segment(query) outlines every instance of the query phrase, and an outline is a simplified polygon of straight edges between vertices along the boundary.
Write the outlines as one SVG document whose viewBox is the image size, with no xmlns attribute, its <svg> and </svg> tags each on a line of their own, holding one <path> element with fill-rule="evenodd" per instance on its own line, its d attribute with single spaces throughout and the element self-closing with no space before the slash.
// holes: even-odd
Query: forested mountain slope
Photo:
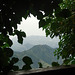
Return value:
<svg viewBox="0 0 75 75">
<path fill-rule="evenodd" d="M 19 58 L 19 63 L 18 61 L 17 66 L 18 64 L 21 69 L 24 64 L 22 61 L 22 59 L 24 56 L 28 56 L 31 57 L 31 58 L 33 62 L 32 66 L 31 64 L 32 68 L 38 68 L 38 62 L 41 62 L 43 65 L 43 67 L 51 66 L 51 64 L 53 61 L 57 61 L 57 60 L 56 56 L 55 58 L 53 53 L 54 51 L 55 50 L 47 45 L 35 45 L 35 46 L 28 50 L 21 52 L 14 52 L 14 55 L 12 55 Z M 59 63 L 62 63 L 62 59 L 61 60 L 60 58 Z"/>
</svg>

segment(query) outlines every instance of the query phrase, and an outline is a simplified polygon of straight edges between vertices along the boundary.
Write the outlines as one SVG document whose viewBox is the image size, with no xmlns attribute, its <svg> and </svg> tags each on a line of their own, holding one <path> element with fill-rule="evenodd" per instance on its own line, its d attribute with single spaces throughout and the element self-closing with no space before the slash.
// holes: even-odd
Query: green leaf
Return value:
<svg viewBox="0 0 75 75">
<path fill-rule="evenodd" d="M 74 59 L 71 63 L 71 64 L 75 64 L 75 60 Z"/>
<path fill-rule="evenodd" d="M 14 71 L 18 71 L 19 69 L 19 67 L 14 65 L 13 68 Z"/>
<path fill-rule="evenodd" d="M 23 59 L 23 61 L 26 65 L 30 65 L 33 64 L 32 59 L 30 57 L 26 56 L 24 57 L 23 57 L 22 61 Z"/>
<path fill-rule="evenodd" d="M 10 39 L 8 35 L 3 37 L 3 42 L 5 42 L 5 45 L 9 46 L 8 45 L 11 47 L 13 44 L 12 40 Z"/>
<path fill-rule="evenodd" d="M 0 47 L 3 46 L 3 42 L 4 41 L 0 40 Z"/>
<path fill-rule="evenodd" d="M 22 68 L 24 70 L 30 70 L 31 68 L 31 66 L 29 65 L 33 64 L 32 59 L 30 57 L 26 56 L 24 57 L 22 58 L 24 59 L 22 59 L 25 64 Z"/>
<path fill-rule="evenodd" d="M 24 65 L 22 68 L 22 70 L 28 70 L 32 69 L 30 65 Z"/>
<path fill-rule="evenodd" d="M 37 19 L 41 20 L 42 18 L 43 20 L 43 16 L 42 12 L 38 12 L 37 15 Z"/>
<path fill-rule="evenodd" d="M 7 43 L 8 43 L 10 47 L 13 45 L 13 44 L 12 40 L 8 39 Z"/>
<path fill-rule="evenodd" d="M 10 48 L 4 48 L 4 52 L 5 51 L 7 56 L 9 57 L 13 56 L 13 50 Z"/>
<path fill-rule="evenodd" d="M 43 25 L 44 27 L 46 23 L 45 20 L 40 20 L 39 23 L 39 28 L 43 27 Z"/>
<path fill-rule="evenodd" d="M 26 36 L 25 32 L 21 32 L 21 34 L 23 37 L 27 37 Z"/>
<path fill-rule="evenodd" d="M 23 40 L 22 36 L 18 35 L 18 42 L 21 44 L 23 44 Z"/>
<path fill-rule="evenodd" d="M 48 36 L 50 34 L 50 30 L 46 29 L 45 32 L 46 32 L 46 36 Z"/>
<path fill-rule="evenodd" d="M 41 62 L 38 62 L 39 66 L 39 68 L 43 68 L 43 66 Z"/>
<path fill-rule="evenodd" d="M 20 60 L 19 59 L 14 57 L 13 57 L 11 61 L 11 63 L 15 64 L 16 63 Z"/>
<path fill-rule="evenodd" d="M 59 13 L 61 17 L 67 18 L 67 17 L 71 16 L 71 13 L 69 9 L 64 9 Z"/>
<path fill-rule="evenodd" d="M 70 61 L 70 59 L 66 59 L 62 62 L 64 62 L 64 64 L 68 65 Z"/>
<path fill-rule="evenodd" d="M 26 36 L 25 32 L 20 31 L 16 30 L 14 30 L 14 31 L 18 38 L 18 41 L 21 45 L 23 42 L 23 37 L 27 37 Z"/>
<path fill-rule="evenodd" d="M 61 65 L 57 62 L 52 62 L 52 65 L 53 67 Z"/>
</svg>

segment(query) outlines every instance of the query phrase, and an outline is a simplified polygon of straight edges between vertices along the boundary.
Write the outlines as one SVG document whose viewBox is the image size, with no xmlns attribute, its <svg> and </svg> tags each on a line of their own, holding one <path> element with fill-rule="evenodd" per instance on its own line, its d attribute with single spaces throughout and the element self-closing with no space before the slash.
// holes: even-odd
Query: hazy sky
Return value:
<svg viewBox="0 0 75 75">
<path fill-rule="evenodd" d="M 30 16 L 32 17 L 29 17 L 25 20 L 26 19 L 22 18 L 22 21 L 20 25 L 18 25 L 18 30 L 20 30 L 25 31 L 26 35 L 27 36 L 36 35 L 45 36 L 45 31 L 43 31 L 41 27 L 39 30 L 39 20 L 37 20 L 37 18 L 32 15 Z"/>
<path fill-rule="evenodd" d="M 30 16 L 32 17 L 29 17 L 25 20 L 23 17 L 20 25 L 18 23 L 18 30 L 21 30 L 25 32 L 26 34 L 26 38 L 25 39 L 29 36 L 46 36 L 45 33 L 44 29 L 43 31 L 42 28 L 39 28 L 39 20 L 37 20 L 37 18 L 32 15 Z M 52 40 L 54 43 L 54 40 L 57 45 L 57 43 L 59 40 L 59 39 L 55 37 L 54 39 L 49 39 Z M 11 40 L 13 37 L 14 36 L 10 36 Z M 38 39 L 37 38 L 37 40 L 38 40 Z"/>
</svg>

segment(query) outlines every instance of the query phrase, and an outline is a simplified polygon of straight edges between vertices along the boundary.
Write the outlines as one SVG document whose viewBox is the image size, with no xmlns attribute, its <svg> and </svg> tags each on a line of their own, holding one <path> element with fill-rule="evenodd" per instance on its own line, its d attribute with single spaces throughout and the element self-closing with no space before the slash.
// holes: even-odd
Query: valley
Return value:
<svg viewBox="0 0 75 75">
<path fill-rule="evenodd" d="M 47 45 L 36 45 L 34 46 L 28 50 L 25 50 L 21 52 L 14 52 L 13 58 L 14 57 L 18 57 L 19 58 L 19 62 L 15 64 L 18 65 L 20 69 L 22 68 L 24 64 L 22 60 L 22 59 L 24 56 L 28 56 L 32 59 L 33 63 L 31 66 L 33 68 L 39 68 L 38 62 L 41 62 L 44 68 L 47 67 L 51 67 L 51 63 L 55 61 L 57 61 L 61 64 L 62 63 L 62 59 L 57 60 L 57 57 L 55 57 L 53 51 L 54 53 L 54 49 Z"/>
</svg>

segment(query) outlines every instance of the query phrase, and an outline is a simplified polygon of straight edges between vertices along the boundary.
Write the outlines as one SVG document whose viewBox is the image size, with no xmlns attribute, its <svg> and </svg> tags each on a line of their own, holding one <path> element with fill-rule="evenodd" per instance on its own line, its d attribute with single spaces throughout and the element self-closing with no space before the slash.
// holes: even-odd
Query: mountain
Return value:
<svg viewBox="0 0 75 75">
<path fill-rule="evenodd" d="M 25 38 L 24 37 L 23 44 L 22 45 L 17 42 L 17 38 L 16 37 L 12 38 L 13 44 L 11 48 L 15 51 L 17 51 L 21 52 L 25 50 L 29 50 L 31 48 L 36 45 L 41 45 L 45 44 L 53 48 L 57 48 L 58 46 L 59 39 L 57 38 L 55 38 L 51 39 L 50 37 L 42 36 L 29 36 Z"/>
<path fill-rule="evenodd" d="M 14 52 L 14 55 L 12 56 L 17 57 L 19 58 L 19 62 L 15 65 L 19 65 L 19 66 L 21 69 L 24 64 L 22 61 L 22 59 L 24 56 L 28 56 L 32 59 L 33 63 L 33 65 L 31 65 L 33 69 L 34 68 L 38 68 L 38 62 L 41 62 L 43 65 L 43 67 L 51 66 L 51 64 L 53 61 L 57 61 L 57 59 L 58 58 L 54 57 L 53 51 L 54 53 L 54 49 L 47 45 L 37 45 L 33 46 L 31 49 L 21 52 Z M 61 59 L 57 62 L 62 63 L 62 59 Z"/>
<path fill-rule="evenodd" d="M 15 44 L 11 46 L 13 47 L 11 47 L 14 51 L 21 52 L 25 50 L 27 50 L 33 47 L 35 45 L 29 44 L 30 43 L 24 44 L 22 45 L 15 41 L 14 43 Z"/>
</svg>

